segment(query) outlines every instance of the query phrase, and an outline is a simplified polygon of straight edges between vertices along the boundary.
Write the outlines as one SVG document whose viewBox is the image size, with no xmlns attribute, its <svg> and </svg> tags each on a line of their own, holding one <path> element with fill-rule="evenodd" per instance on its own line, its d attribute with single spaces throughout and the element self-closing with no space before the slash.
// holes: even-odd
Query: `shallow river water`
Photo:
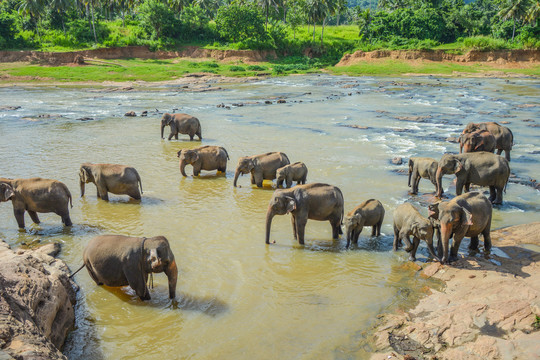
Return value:
<svg viewBox="0 0 540 360">
<path fill-rule="evenodd" d="M 80 287 L 77 326 L 65 346 L 66 354 L 73 359 L 364 359 L 370 347 L 364 336 L 377 315 L 389 307 L 413 303 L 424 282 L 406 267 L 407 255 L 404 251 L 392 252 L 392 209 L 406 200 L 423 207 L 434 189 L 429 180 L 420 181 L 420 197 L 408 196 L 406 161 L 411 155 L 439 158 L 445 152 L 458 152 L 459 145 L 445 140 L 457 135 L 468 121 L 506 121 L 516 137 L 510 168 L 516 176 L 508 186 L 503 205 L 495 208 L 492 228 L 540 220 L 540 193 L 529 184 L 540 175 L 540 82 L 526 79 L 356 78 L 311 75 L 268 79 L 250 83 L 222 85 L 219 91 L 193 92 L 176 85 L 163 85 L 128 92 L 86 87 L 0 87 L 0 106 L 21 106 L 16 110 L 0 110 L 0 176 L 14 178 L 39 176 L 64 181 L 75 197 L 71 217 L 75 226 L 64 230 L 58 215 L 41 213 L 38 227 L 26 215 L 27 232 L 18 232 L 10 203 L 0 203 L 0 236 L 13 246 L 59 241 L 62 245 L 62 257 L 74 271 L 82 262 L 82 250 L 92 237 L 105 233 L 147 236 L 165 235 L 169 240 L 180 270 L 176 302 L 169 301 L 165 274 L 155 275 L 151 301 L 141 302 L 130 288 L 114 289 L 96 286 L 85 269 L 75 276 Z M 370 228 L 363 231 L 358 246 L 345 250 L 345 238 L 332 242 L 329 222 L 308 221 L 305 246 L 299 246 L 293 239 L 289 215 L 274 217 L 271 236 L 276 245 L 264 245 L 265 212 L 275 184 L 266 183 L 263 190 L 250 186 L 249 176 L 239 177 L 239 189 L 231 186 L 238 157 L 283 150 L 292 162 L 303 161 L 309 169 L 308 182 L 326 182 L 342 188 L 346 212 L 368 198 L 378 198 L 387 210 L 381 238 L 370 238 Z M 205 173 L 199 178 L 180 176 L 176 151 L 202 145 L 183 136 L 177 142 L 159 139 L 161 113 L 174 111 L 197 115 L 203 126 L 203 144 L 225 146 L 230 156 L 226 177 Z M 88 184 L 85 197 L 79 199 L 78 170 L 82 162 L 118 163 L 134 166 L 141 175 L 144 193 L 142 202 L 129 201 L 126 196 L 110 195 L 111 202 L 97 201 L 94 184 Z M 123 117 L 129 111 L 149 111 L 148 117 Z M 451 176 L 444 176 L 445 189 L 452 195 Z M 423 243 L 418 261 L 425 261 L 427 253 Z M 391 164 L 393 157 L 403 157 L 404 165 Z M 277 98 L 285 98 L 286 104 L 276 104 Z"/>
</svg>

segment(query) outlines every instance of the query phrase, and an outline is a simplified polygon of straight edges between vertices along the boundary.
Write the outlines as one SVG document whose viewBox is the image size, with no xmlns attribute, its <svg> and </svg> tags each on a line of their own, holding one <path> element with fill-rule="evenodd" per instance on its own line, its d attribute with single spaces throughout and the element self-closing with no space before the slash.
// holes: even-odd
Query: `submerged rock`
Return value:
<svg viewBox="0 0 540 360">
<path fill-rule="evenodd" d="M 129 117 L 135 117 L 136 115 L 137 114 L 133 111 L 130 111 L 126 113 L 125 112 L 124 116 Z"/>
<path fill-rule="evenodd" d="M 74 325 L 75 316 L 74 307 L 76 296 L 75 291 L 76 285 L 69 277 L 70 271 L 64 262 L 53 257 L 59 252 L 60 248 L 58 244 L 49 244 L 34 250 L 24 250 L 12 251 L 8 244 L 0 240 L 0 358 L 4 359 L 4 355 L 18 359 L 67 359 L 60 351 L 68 332 Z"/>
</svg>

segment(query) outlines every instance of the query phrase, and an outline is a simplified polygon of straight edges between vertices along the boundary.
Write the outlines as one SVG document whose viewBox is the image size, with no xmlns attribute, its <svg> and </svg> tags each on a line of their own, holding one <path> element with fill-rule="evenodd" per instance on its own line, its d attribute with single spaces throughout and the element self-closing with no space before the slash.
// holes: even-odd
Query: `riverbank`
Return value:
<svg viewBox="0 0 540 360">
<path fill-rule="evenodd" d="M 73 328 L 75 319 L 74 307 L 76 299 L 75 289 L 76 285 L 69 277 L 70 271 L 66 264 L 61 260 L 53 258 L 60 252 L 60 244 L 50 244 L 31 250 L 25 250 L 21 248 L 13 250 L 4 241 L 0 239 L 0 359 L 68 359 L 60 352 L 68 332 Z"/>
<path fill-rule="evenodd" d="M 375 328 L 372 343 L 378 353 L 372 356 L 371 360 L 408 359 L 539 359 L 540 350 L 540 222 L 498 229 L 492 232 L 493 245 L 498 249 L 493 251 L 491 261 L 479 256 L 462 258 L 450 266 L 442 266 L 437 263 L 428 264 L 421 272 L 421 276 L 439 279 L 447 284 L 441 292 L 431 288 L 428 296 L 422 299 L 414 309 L 400 313 L 383 315 Z"/>
<path fill-rule="evenodd" d="M 217 75 L 229 78 L 243 78 L 326 72 L 338 75 L 368 76 L 423 75 L 489 77 L 540 77 L 540 50 L 520 50 L 489 52 L 470 51 L 463 55 L 450 54 L 443 51 L 389 51 L 357 52 L 353 54 L 346 54 L 336 66 L 326 66 L 309 57 L 278 58 L 275 52 L 269 51 L 239 50 L 215 50 L 189 47 L 181 51 L 163 51 L 151 52 L 145 47 L 127 47 L 56 53 L 29 51 L 0 51 L 0 84 L 39 83 L 86 83 L 99 84 L 105 82 L 162 82 L 194 77 L 198 74 Z"/>
</svg>

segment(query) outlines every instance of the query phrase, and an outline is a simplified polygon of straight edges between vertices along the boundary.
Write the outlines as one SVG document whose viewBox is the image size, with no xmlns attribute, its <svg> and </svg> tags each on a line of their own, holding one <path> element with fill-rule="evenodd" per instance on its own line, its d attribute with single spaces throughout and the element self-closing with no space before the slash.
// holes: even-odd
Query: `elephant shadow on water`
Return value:
<svg viewBox="0 0 540 360">
<path fill-rule="evenodd" d="M 148 301 L 141 301 L 133 289 L 129 286 L 119 287 L 115 287 L 101 286 L 106 290 L 121 300 L 137 306 L 148 306 L 156 308 L 163 308 L 164 305 L 172 310 L 196 311 L 212 317 L 216 317 L 223 314 L 229 310 L 229 305 L 223 301 L 215 297 L 200 297 L 179 292 L 173 300 L 168 298 L 168 286 L 154 283 L 154 288 L 150 290 L 152 299 Z"/>
</svg>

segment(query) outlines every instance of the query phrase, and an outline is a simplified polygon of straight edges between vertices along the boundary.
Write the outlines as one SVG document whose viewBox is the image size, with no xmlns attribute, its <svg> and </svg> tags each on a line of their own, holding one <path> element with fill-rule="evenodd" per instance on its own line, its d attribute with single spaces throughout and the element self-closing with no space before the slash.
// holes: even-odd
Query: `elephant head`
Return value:
<svg viewBox="0 0 540 360">
<path fill-rule="evenodd" d="M 363 226 L 364 221 L 361 214 L 353 214 L 355 215 L 345 217 L 344 221 L 345 227 L 347 234 L 347 243 L 349 244 L 352 239 L 353 239 L 353 235 L 356 229 Z"/>
<path fill-rule="evenodd" d="M 233 185 L 235 188 L 237 185 L 237 180 L 240 174 L 247 174 L 251 172 L 255 167 L 255 162 L 253 158 L 249 157 L 243 157 L 239 158 L 234 178 Z"/>
<path fill-rule="evenodd" d="M 0 185 L 0 202 L 6 202 L 12 199 L 12 198 L 15 194 L 13 189 L 10 184 L 2 183 Z"/>
<path fill-rule="evenodd" d="M 170 248 L 168 240 L 162 236 L 158 236 L 158 237 L 147 239 L 144 245 L 145 254 L 146 258 L 143 260 L 146 266 L 145 273 L 159 273 L 164 272 L 168 278 L 169 296 L 173 300 L 175 297 L 178 271 L 174 256 Z"/>
<path fill-rule="evenodd" d="M 267 212 L 266 219 L 266 236 L 265 240 L 266 244 L 269 244 L 271 226 L 272 220 L 275 215 L 284 215 L 295 210 L 296 210 L 296 202 L 295 198 L 287 195 L 281 190 L 276 190 L 273 196 L 270 201 Z"/>
<path fill-rule="evenodd" d="M 284 181 L 285 182 L 289 172 L 289 168 L 286 166 L 284 167 L 279 168 L 276 170 L 277 184 L 276 182 L 277 186 L 278 187 L 282 186 Z"/>
<path fill-rule="evenodd" d="M 95 183 L 95 181 L 94 177 L 92 173 L 90 164 L 84 164 L 81 165 L 79 173 L 81 197 L 83 197 L 85 192 L 85 184 L 92 182 Z"/>
<path fill-rule="evenodd" d="M 436 175 L 437 192 L 437 196 L 440 197 L 442 196 L 442 176 L 445 174 L 453 174 L 457 173 L 461 170 L 463 165 L 459 159 L 455 155 L 449 154 L 444 154 L 438 164 Z"/>
<path fill-rule="evenodd" d="M 197 151 L 184 149 L 178 152 L 177 154 L 178 158 L 179 156 L 180 162 L 179 164 L 181 173 L 183 176 L 187 176 L 185 172 L 185 166 L 189 164 L 190 165 L 192 165 L 200 159 L 200 157 Z"/>
<path fill-rule="evenodd" d="M 439 225 L 441 238 L 440 239 L 444 249 L 448 249 L 449 241 L 453 234 L 455 237 L 462 238 L 466 233 L 470 225 L 473 225 L 472 218 L 472 214 L 465 208 L 457 203 L 441 202 L 429 205 L 429 217 L 437 221 Z M 446 257 L 443 257 L 442 262 L 447 261 Z"/>
<path fill-rule="evenodd" d="M 165 126 L 170 125 L 173 119 L 172 115 L 168 113 L 166 113 L 162 116 L 161 123 L 161 138 L 163 138 L 163 135 Z"/>
</svg>

